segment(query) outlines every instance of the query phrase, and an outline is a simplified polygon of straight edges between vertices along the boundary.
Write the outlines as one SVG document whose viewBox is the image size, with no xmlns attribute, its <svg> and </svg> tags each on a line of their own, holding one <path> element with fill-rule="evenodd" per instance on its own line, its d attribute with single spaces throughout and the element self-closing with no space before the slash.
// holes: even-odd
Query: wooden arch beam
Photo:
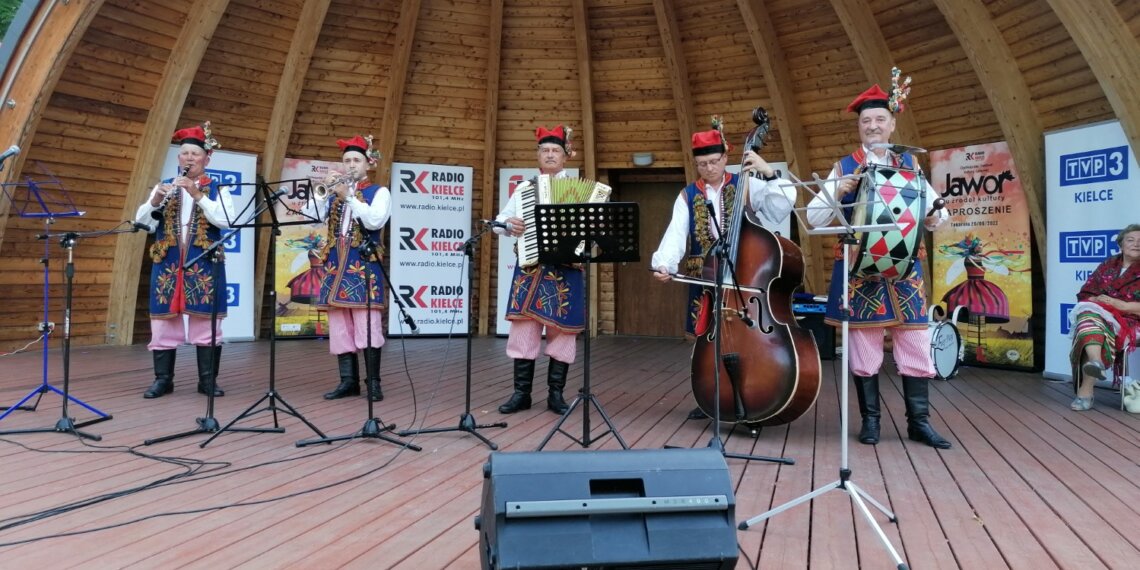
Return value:
<svg viewBox="0 0 1140 570">
<path fill-rule="evenodd" d="M 799 174 L 803 178 L 810 169 L 809 155 L 806 143 L 806 137 L 792 90 L 793 81 L 775 30 L 771 22 L 764 0 L 737 0 L 737 4 L 765 79 L 787 162 L 789 171 Z M 816 236 L 808 235 L 800 229 L 801 242 L 805 244 L 805 273 L 806 285 L 809 291 L 822 291 L 826 282 L 821 263 L 815 258 L 821 253 L 819 240 Z M 797 198 L 798 205 L 805 205 L 804 195 L 800 194 Z"/>
<path fill-rule="evenodd" d="M 579 138 L 584 154 L 584 170 L 583 177 L 593 180 L 597 179 L 595 154 L 596 150 L 596 136 L 593 100 L 592 75 L 589 36 L 589 22 L 585 0 L 573 0 L 573 13 L 575 33 L 577 63 L 580 97 L 580 102 L 582 109 L 581 126 Z M 596 310 L 590 314 L 596 314 Z"/>
<path fill-rule="evenodd" d="M 58 1 L 44 3 L 31 18 L 29 28 L 42 21 L 40 32 L 34 38 L 27 34 L 16 44 L 13 57 L 3 75 L 3 85 L 12 82 L 7 101 L 0 102 L 0 141 L 11 142 L 20 146 L 26 152 L 38 127 L 44 109 L 61 76 L 87 28 L 102 5 L 102 0 L 65 4 Z M 14 158 L 0 176 L 0 182 L 10 182 L 22 168 L 23 160 L 22 155 Z M 0 198 L 0 246 L 2 246 L 10 208 L 10 200 Z M 27 50 L 22 65 L 18 68 L 12 67 L 19 63 L 18 57 Z"/>
<path fill-rule="evenodd" d="M 175 129 L 190 88 L 211 39 L 228 5 L 229 0 L 197 0 L 190 9 L 164 69 L 161 80 L 155 92 L 151 109 L 139 143 L 139 151 L 127 186 L 122 215 L 124 219 L 133 219 L 138 206 L 160 176 L 172 133 Z M 116 241 L 107 318 L 107 344 L 129 345 L 132 341 L 139 278 L 146 238 L 139 234 L 120 234 Z"/>
<path fill-rule="evenodd" d="M 487 112 L 485 116 L 482 197 L 482 219 L 495 219 L 495 198 L 498 192 L 496 184 L 497 171 L 498 96 L 501 65 L 504 0 L 491 0 L 488 28 L 487 80 L 486 89 Z M 479 272 L 479 290 L 478 335 L 487 335 L 490 331 L 490 323 L 492 248 L 488 244 L 480 249 Z M 500 279 L 509 277 L 499 275 Z"/>
<path fill-rule="evenodd" d="M 1045 192 L 1043 128 L 1033 106 L 1031 94 L 1009 45 L 1005 42 L 988 9 L 978 0 L 934 0 L 935 4 L 951 27 L 985 90 L 1014 159 L 1029 206 L 1039 267 L 1045 272 L 1047 240 L 1043 205 Z"/>
<path fill-rule="evenodd" d="M 677 118 L 678 130 L 682 156 L 689 156 L 688 142 L 696 129 L 686 62 L 680 41 L 680 36 L 677 26 L 672 0 L 654 0 L 653 4 L 665 59 L 667 64 Z M 695 166 L 691 160 L 685 160 L 685 174 L 688 181 L 695 180 L 697 176 Z"/>
<path fill-rule="evenodd" d="M 1140 160 L 1140 46 L 1111 0 L 1085 0 L 1081 2 L 1072 2 L 1068 0 L 1047 0 L 1085 58 L 1104 92 L 1130 143 L 1134 155 Z"/>
<path fill-rule="evenodd" d="M 290 139 L 303 86 L 331 0 L 305 0 L 298 18 L 284 63 L 266 136 L 262 160 L 261 176 L 266 180 L 277 180 L 280 175 Z M 261 301 L 267 292 L 275 298 L 275 289 L 272 283 L 266 291 L 268 261 L 270 248 L 268 244 L 273 237 L 271 228 L 265 227 L 259 230 L 257 240 L 258 244 L 255 271 L 255 297 L 254 314 L 255 330 L 260 330 L 262 305 Z"/>
<path fill-rule="evenodd" d="M 839 18 L 847 36 L 852 43 L 853 48 L 868 80 L 879 83 L 888 91 L 890 87 L 890 69 L 894 64 L 894 60 L 880 28 L 866 0 L 831 0 L 832 5 Z M 903 144 L 922 147 L 921 138 L 913 113 L 898 113 L 896 117 L 896 131 L 898 142 Z M 858 93 L 851 93 L 852 99 Z"/>
<path fill-rule="evenodd" d="M 421 0 L 403 0 L 400 7 L 400 17 L 390 70 L 378 146 L 381 155 L 380 164 L 377 170 L 378 178 L 375 182 L 386 185 L 390 179 L 391 169 L 396 141 L 411 52 L 421 6 Z"/>
</svg>

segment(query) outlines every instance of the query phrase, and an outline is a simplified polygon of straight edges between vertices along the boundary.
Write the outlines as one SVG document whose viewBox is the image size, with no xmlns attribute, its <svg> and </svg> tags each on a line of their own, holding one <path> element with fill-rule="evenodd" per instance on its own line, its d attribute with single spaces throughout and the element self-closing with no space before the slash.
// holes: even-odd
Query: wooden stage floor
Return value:
<svg viewBox="0 0 1140 570">
<path fill-rule="evenodd" d="M 478 513 L 487 447 L 462 432 L 419 435 L 420 454 L 375 439 L 297 448 L 293 442 L 315 434 L 295 417 L 281 415 L 284 434 L 224 433 L 203 450 L 204 434 L 143 448 L 142 440 L 191 429 L 205 410 L 205 398 L 195 393 L 195 360 L 191 347 L 179 350 L 174 394 L 152 401 L 140 397 L 152 378 L 150 355 L 143 346 L 76 348 L 70 358 L 73 395 L 114 415 L 114 419 L 83 428 L 104 438 L 87 444 L 62 433 L 0 435 L 0 566 L 7 568 L 219 568 L 479 568 L 474 516 Z M 1135 568 L 1140 562 L 1140 418 L 1119 411 L 1116 393 L 1098 392 L 1093 412 L 1069 412 L 1071 385 L 1046 382 L 1036 375 L 966 368 L 955 380 L 931 383 L 934 424 L 955 446 L 942 452 L 906 440 L 900 382 L 895 374 L 884 375 L 884 439 L 878 446 L 850 445 L 852 480 L 899 515 L 898 525 L 877 519 L 912 568 L 1003 568 L 1048 569 Z M 684 421 L 692 402 L 688 379 L 690 345 L 678 340 L 602 337 L 593 342 L 593 391 L 633 449 L 707 445 L 710 421 Z M 725 429 L 729 451 L 794 458 L 795 466 L 728 459 L 739 522 L 836 480 L 840 461 L 837 362 L 824 360 L 824 389 L 812 410 L 788 426 L 764 429 L 758 438 Z M 742 553 L 737 568 L 836 569 L 893 567 L 885 549 L 844 492 L 833 491 L 737 534 Z M 384 401 L 375 408 L 382 420 L 406 426 L 455 426 L 464 405 L 464 340 L 391 339 L 382 358 Z M 323 341 L 279 341 L 276 373 L 278 393 L 328 435 L 351 434 L 361 428 L 367 416 L 364 398 L 324 401 L 320 395 L 335 385 L 335 362 Z M 509 428 L 480 430 L 504 451 L 533 451 L 557 420 L 540 399 L 532 410 L 504 417 L 495 410 L 510 391 L 511 362 L 504 356 L 504 339 L 480 338 L 474 342 L 472 410 L 480 424 L 507 420 Z M 223 426 L 267 392 L 269 343 L 226 344 L 219 379 L 228 394 L 217 400 L 215 415 Z M 12 404 L 42 381 L 40 352 L 0 358 L 0 403 Z M 0 431 L 53 426 L 60 417 L 60 396 L 49 392 L 36 411 L 17 411 L 0 421 Z M 50 352 L 50 382 L 61 385 L 60 352 Z M 557 434 L 545 449 L 582 450 L 568 438 Z M 245 427 L 272 425 L 271 413 L 260 413 L 238 424 Z M 572 366 L 568 397 L 581 385 L 581 363 Z M 617 449 L 616 441 L 608 435 L 590 448 Z M 74 404 L 69 411 L 81 421 L 93 416 Z M 581 415 L 577 413 L 567 429 L 580 434 Z M 544 385 L 545 361 L 540 359 L 537 384 Z"/>
</svg>

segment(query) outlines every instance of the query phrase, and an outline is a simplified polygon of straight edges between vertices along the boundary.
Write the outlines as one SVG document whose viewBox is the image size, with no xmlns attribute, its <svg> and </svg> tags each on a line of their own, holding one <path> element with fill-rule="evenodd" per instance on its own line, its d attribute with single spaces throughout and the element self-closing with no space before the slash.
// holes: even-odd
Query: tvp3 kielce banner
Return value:
<svg viewBox="0 0 1140 570">
<path fill-rule="evenodd" d="M 470 237 L 473 171 L 472 167 L 393 163 L 391 184 L 392 208 L 390 227 L 390 276 L 397 295 L 422 334 L 466 334 L 468 330 L 469 308 L 468 276 L 470 268 L 463 251 L 463 244 Z M 401 319 L 395 300 L 391 298 L 388 310 L 390 336 L 411 333 Z"/>
<path fill-rule="evenodd" d="M 1119 252 L 1115 239 L 1120 229 L 1131 223 L 1140 222 L 1140 190 L 1135 156 L 1118 121 L 1113 121 L 1045 134 L 1048 257 L 1046 281 L 1046 354 L 1044 376 L 1056 379 L 1070 379 L 1069 348 L 1069 312 L 1076 303 L 1076 294 L 1098 264 Z"/>
</svg>

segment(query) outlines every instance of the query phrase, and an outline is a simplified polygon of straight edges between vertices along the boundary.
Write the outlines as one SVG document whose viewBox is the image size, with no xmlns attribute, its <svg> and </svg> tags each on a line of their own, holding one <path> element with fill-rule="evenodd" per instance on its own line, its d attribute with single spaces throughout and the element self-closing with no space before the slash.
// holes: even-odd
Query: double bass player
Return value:
<svg viewBox="0 0 1140 570">
<path fill-rule="evenodd" d="M 795 197 L 794 189 L 780 187 L 790 182 L 779 177 L 774 169 L 752 149 L 744 149 L 741 175 L 726 172 L 728 155 L 731 148 L 719 127 L 719 120 L 714 117 L 714 128 L 692 134 L 691 141 L 693 158 L 699 177 L 682 189 L 674 203 L 671 220 L 651 261 L 657 279 L 662 282 L 670 282 L 672 274 L 678 273 L 691 277 L 699 277 L 715 240 L 738 220 L 731 220 L 732 203 L 739 198 L 743 180 L 746 203 L 753 212 L 762 212 L 774 219 L 782 219 L 790 213 Z M 695 325 L 703 287 L 690 284 L 686 316 L 686 336 L 695 336 Z M 688 420 L 708 417 L 698 406 L 688 414 Z M 748 176 L 754 172 L 760 177 Z"/>
</svg>

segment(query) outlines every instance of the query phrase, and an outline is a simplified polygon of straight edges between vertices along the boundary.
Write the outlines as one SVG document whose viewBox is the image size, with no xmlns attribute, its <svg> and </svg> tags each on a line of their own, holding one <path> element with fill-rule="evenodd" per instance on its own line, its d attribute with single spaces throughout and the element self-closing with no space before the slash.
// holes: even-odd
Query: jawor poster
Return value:
<svg viewBox="0 0 1140 570">
<path fill-rule="evenodd" d="M 1031 258 L 1029 210 L 1017 171 L 1006 143 L 996 142 L 931 152 L 931 184 L 945 200 L 950 217 L 933 235 L 931 258 L 932 305 L 941 305 L 950 315 L 959 306 L 963 307 L 957 324 L 965 345 L 963 364 L 1033 369 Z"/>
</svg>

